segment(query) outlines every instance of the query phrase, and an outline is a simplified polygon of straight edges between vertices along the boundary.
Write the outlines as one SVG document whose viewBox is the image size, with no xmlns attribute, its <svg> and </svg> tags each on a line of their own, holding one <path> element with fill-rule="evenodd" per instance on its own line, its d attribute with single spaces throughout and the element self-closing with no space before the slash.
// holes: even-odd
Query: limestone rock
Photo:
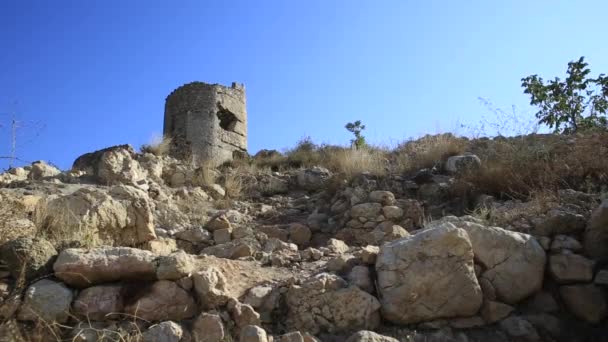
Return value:
<svg viewBox="0 0 608 342">
<path fill-rule="evenodd" d="M 370 202 L 371 203 L 364 203 L 358 204 L 352 207 L 350 211 L 351 217 L 356 218 L 362 217 L 368 219 L 372 220 L 377 218 L 380 214 L 382 209 L 382 205 L 378 203 L 374 203 Z"/>
<path fill-rule="evenodd" d="M 481 167 L 481 160 L 476 155 L 472 154 L 465 154 L 463 155 L 458 155 L 449 157 L 446 162 L 445 167 L 446 171 L 453 173 L 464 173 L 474 171 Z"/>
<path fill-rule="evenodd" d="M 278 340 L 280 342 L 304 342 L 304 338 L 302 334 L 298 331 L 294 331 L 296 332 L 291 332 L 280 336 Z"/>
<path fill-rule="evenodd" d="M 551 236 L 561 234 L 575 234 L 583 231 L 586 225 L 585 218 L 581 215 L 557 208 L 548 211 L 544 217 L 534 220 L 535 224 L 533 230 L 533 234 L 541 236 Z"/>
<path fill-rule="evenodd" d="M 580 255 L 571 253 L 561 253 L 552 255 L 549 258 L 549 271 L 552 276 L 557 282 L 562 284 L 576 282 L 590 282 L 593 278 L 593 274 L 594 262 Z"/>
<path fill-rule="evenodd" d="M 345 342 L 398 342 L 398 340 L 394 338 L 386 336 L 381 335 L 372 331 L 362 330 L 355 333 L 348 338 Z"/>
<path fill-rule="evenodd" d="M 93 286 L 80 291 L 72 306 L 74 314 L 83 319 L 95 321 L 104 321 L 118 318 L 110 314 L 117 314 L 123 312 L 124 306 L 122 295 L 122 285 L 118 284 L 101 285 Z"/>
<path fill-rule="evenodd" d="M 355 255 L 360 258 L 363 263 L 369 265 L 375 265 L 377 256 L 380 250 L 381 249 L 377 246 L 376 246 L 369 245 L 362 248 Z"/>
<path fill-rule="evenodd" d="M 583 243 L 585 254 L 595 259 L 608 259 L 608 198 L 602 202 L 600 206 L 594 210 L 589 221 L 584 233 Z"/>
<path fill-rule="evenodd" d="M 225 337 L 224 325 L 219 315 L 214 314 L 202 313 L 195 319 L 193 324 L 192 331 L 195 341 L 200 342 L 214 342 L 223 341 Z"/>
<path fill-rule="evenodd" d="M 369 268 L 365 266 L 354 266 L 350 272 L 348 276 L 349 283 L 357 287 L 366 292 L 371 293 L 374 291 L 374 285 L 370 273 Z"/>
<path fill-rule="evenodd" d="M 442 221 L 450 221 L 467 232 L 471 241 L 476 260 L 484 266 L 485 270 L 480 277 L 488 279 L 495 289 L 498 299 L 508 304 L 514 304 L 536 292 L 542 287 L 546 258 L 545 252 L 535 238 L 529 235 L 505 230 L 498 227 L 488 227 L 462 219 L 447 217 Z"/>
<path fill-rule="evenodd" d="M 608 270 L 604 269 L 599 271 L 598 271 L 596 275 L 594 281 L 596 283 L 594 284 L 607 286 L 608 284 Z"/>
<path fill-rule="evenodd" d="M 260 325 L 260 315 L 249 305 L 240 303 L 236 299 L 232 298 L 229 301 L 227 306 L 232 315 L 234 321 L 237 327 L 241 328 L 250 325 Z"/>
<path fill-rule="evenodd" d="M 375 243 L 379 245 L 406 237 L 411 236 L 404 228 L 389 221 L 387 221 L 378 225 L 371 233 Z"/>
<path fill-rule="evenodd" d="M 206 308 L 212 308 L 226 304 L 230 298 L 229 294 L 227 292 L 227 287 L 228 285 L 224 274 L 215 267 L 207 267 L 193 274 L 194 287 L 200 301 Z"/>
<path fill-rule="evenodd" d="M 561 286 L 559 290 L 561 297 L 568 308 L 574 315 L 591 323 L 598 323 L 607 316 L 608 311 L 608 307 L 605 294 L 603 293 L 602 289 L 593 284 L 588 284 L 584 285 L 577 285 Z"/>
<path fill-rule="evenodd" d="M 469 316 L 475 314 L 482 304 L 482 292 L 475 276 L 473 264 L 473 249 L 469 238 L 464 230 L 456 228 L 448 222 L 441 226 L 421 232 L 411 237 L 389 243 L 381 247 L 376 263 L 379 290 L 381 295 L 383 318 L 397 324 L 406 324 L 448 317 Z"/>
<path fill-rule="evenodd" d="M 46 178 L 53 177 L 61 173 L 61 171 L 54 166 L 50 165 L 43 161 L 39 161 L 32 163 L 30 171 L 27 177 L 32 180 L 41 180 Z"/>
<path fill-rule="evenodd" d="M 501 329 L 507 333 L 511 337 L 517 339 L 522 339 L 525 341 L 539 341 L 540 339 L 538 333 L 532 324 L 528 321 L 520 317 L 514 316 L 501 321 L 499 325 Z"/>
<path fill-rule="evenodd" d="M 51 196 L 38 204 L 35 213 L 36 220 L 40 225 L 45 226 L 50 235 L 55 236 L 59 239 L 76 240 L 87 239 L 116 245 L 127 246 L 139 244 L 156 238 L 154 227 L 153 205 L 146 193 L 133 187 L 117 186 L 108 193 L 100 189 L 82 188 L 70 194 L 62 196 Z"/>
<path fill-rule="evenodd" d="M 369 200 L 372 202 L 379 203 L 383 205 L 384 206 L 390 206 L 394 205 L 396 201 L 395 196 L 392 192 L 388 191 L 384 191 L 376 190 L 377 191 L 372 191 L 369 195 Z"/>
<path fill-rule="evenodd" d="M 375 328 L 379 323 L 379 311 L 380 305 L 376 298 L 365 292 L 355 287 L 345 288 L 346 282 L 336 275 L 321 273 L 311 278 L 300 286 L 295 285 L 290 288 L 287 294 L 287 305 L 288 309 L 287 320 L 288 326 L 295 330 L 307 331 L 314 334 L 323 331 L 334 333 L 358 329 Z"/>
<path fill-rule="evenodd" d="M 239 341 L 242 342 L 268 342 L 267 334 L 265 330 L 258 326 L 253 325 L 249 325 L 241 329 Z"/>
<path fill-rule="evenodd" d="M 314 168 L 304 169 L 299 171 L 296 176 L 298 186 L 303 189 L 313 191 L 322 189 L 326 184 L 332 175 L 330 171 L 325 168 L 319 167 L 312 167 Z"/>
<path fill-rule="evenodd" d="M 327 248 L 332 252 L 338 254 L 340 254 L 348 252 L 349 248 L 349 246 L 343 241 L 336 239 L 333 238 L 329 240 L 327 244 Z"/>
<path fill-rule="evenodd" d="M 573 238 L 566 235 L 556 235 L 553 239 L 550 247 L 551 251 L 558 252 L 566 249 L 574 252 L 578 252 L 582 250 L 582 244 L 577 240 Z"/>
<path fill-rule="evenodd" d="M 23 304 L 18 313 L 18 319 L 22 320 L 35 321 L 41 319 L 47 322 L 54 322 L 63 323 L 67 321 L 69 317 L 70 306 L 72 301 L 73 295 L 72 291 L 64 285 L 64 284 L 46 279 L 43 279 L 31 285 L 26 291 Z"/>
<path fill-rule="evenodd" d="M 386 206 L 382 208 L 382 212 L 385 218 L 389 220 L 397 220 L 403 217 L 403 209 L 397 206 Z"/>
<path fill-rule="evenodd" d="M 310 229 L 305 225 L 297 223 L 292 223 L 294 224 L 289 225 L 288 229 L 289 235 L 289 240 L 297 245 L 301 247 L 305 247 L 309 244 L 312 234 Z"/>
<path fill-rule="evenodd" d="M 184 334 L 182 327 L 178 324 L 174 322 L 170 321 L 166 321 L 154 325 L 149 328 L 142 335 L 143 342 L 180 342 Z"/>
<path fill-rule="evenodd" d="M 489 300 L 484 302 L 481 311 L 482 316 L 487 323 L 494 323 L 499 321 L 507 317 L 515 309 L 511 306 L 503 303 Z"/>
<path fill-rule="evenodd" d="M 167 256 L 161 257 L 156 260 L 156 278 L 160 280 L 177 280 L 189 275 L 195 271 L 195 261 L 192 256 L 182 251 L 178 251 Z"/>
<path fill-rule="evenodd" d="M 143 289 L 138 288 L 134 298 L 125 298 L 125 313 L 135 316 L 148 321 L 160 321 L 169 320 L 178 321 L 193 317 L 197 311 L 197 305 L 192 296 L 186 291 L 173 282 L 165 280 L 160 280 Z"/>
<path fill-rule="evenodd" d="M 72 171 L 83 171 L 87 174 L 94 177 L 99 183 L 104 185 L 125 184 L 136 184 L 148 175 L 135 158 L 135 150 L 129 145 L 119 145 L 100 150 L 82 155 L 76 159 L 72 167 Z"/>
<path fill-rule="evenodd" d="M 0 247 L 0 259 L 4 261 L 7 265 L 10 273 L 14 279 L 18 279 L 23 270 L 26 279 L 32 279 L 52 272 L 52 263 L 54 262 L 57 252 L 51 243 L 42 238 L 21 237 L 14 240 L 7 242 Z"/>
<path fill-rule="evenodd" d="M 98 284 L 122 280 L 151 280 L 156 279 L 156 270 L 154 261 L 155 257 L 151 252 L 127 247 L 99 247 L 87 250 L 73 248 L 62 251 L 59 255 L 53 266 L 54 271 L 56 276 L 68 285 L 79 288 L 87 287 Z"/>
</svg>

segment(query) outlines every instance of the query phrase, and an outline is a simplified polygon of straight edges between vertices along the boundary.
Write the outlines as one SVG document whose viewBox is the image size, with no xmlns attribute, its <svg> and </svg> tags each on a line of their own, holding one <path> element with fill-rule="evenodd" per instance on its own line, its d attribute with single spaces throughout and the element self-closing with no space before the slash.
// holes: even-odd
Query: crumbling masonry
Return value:
<svg viewBox="0 0 608 342">
<path fill-rule="evenodd" d="M 182 86 L 173 91 L 166 99 L 165 107 L 163 135 L 172 140 L 170 154 L 178 159 L 191 160 L 198 165 L 204 163 L 218 165 L 235 157 L 247 153 L 247 124 L 246 99 L 244 86 L 233 82 L 231 87 L 200 82 L 193 82 Z"/>
</svg>

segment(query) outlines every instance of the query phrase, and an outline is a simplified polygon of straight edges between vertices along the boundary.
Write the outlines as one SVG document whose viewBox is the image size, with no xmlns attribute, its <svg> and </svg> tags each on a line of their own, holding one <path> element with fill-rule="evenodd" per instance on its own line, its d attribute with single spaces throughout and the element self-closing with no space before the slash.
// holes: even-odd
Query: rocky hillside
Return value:
<svg viewBox="0 0 608 342">
<path fill-rule="evenodd" d="M 352 341 L 608 341 L 608 200 L 603 198 L 606 185 L 608 140 L 605 135 L 588 136 L 534 136 L 505 139 L 464 140 L 450 136 L 422 138 L 391 151 L 357 151 L 324 147 L 299 146 L 286 156 L 270 151 L 214 169 L 175 160 L 154 149 L 139 154 L 126 144 L 79 156 L 70 171 L 61 171 L 41 161 L 0 174 L 0 341 L 256 341 Z"/>
</svg>

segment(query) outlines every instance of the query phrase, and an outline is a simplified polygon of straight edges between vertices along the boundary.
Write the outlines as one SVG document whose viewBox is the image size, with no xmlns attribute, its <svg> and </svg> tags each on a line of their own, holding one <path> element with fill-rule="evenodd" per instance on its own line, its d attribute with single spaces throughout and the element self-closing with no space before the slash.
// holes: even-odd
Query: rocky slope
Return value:
<svg viewBox="0 0 608 342">
<path fill-rule="evenodd" d="M 125 144 L 78 157 L 71 171 L 63 172 L 41 161 L 0 175 L 0 262 L 0 341 L 13 341 L 335 341 L 604 341 L 608 335 L 608 302 L 608 200 L 601 201 L 601 195 L 561 188 L 554 197 L 527 201 L 499 200 L 487 195 L 462 191 L 462 175 L 474 176 L 482 161 L 471 153 L 448 158 L 439 170 L 423 170 L 411 175 L 374 176 L 364 173 L 346 181 L 320 166 L 279 172 L 261 171 L 243 173 L 229 168 L 218 171 L 197 167 L 167 157 L 137 153 Z M 212 181 L 223 178 L 223 187 Z"/>
</svg>

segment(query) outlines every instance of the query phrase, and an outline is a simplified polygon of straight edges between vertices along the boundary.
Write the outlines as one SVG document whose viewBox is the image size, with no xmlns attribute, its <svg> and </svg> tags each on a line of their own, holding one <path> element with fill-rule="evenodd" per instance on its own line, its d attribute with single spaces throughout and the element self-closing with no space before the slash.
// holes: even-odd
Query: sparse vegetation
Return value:
<svg viewBox="0 0 608 342">
<path fill-rule="evenodd" d="M 157 156 L 163 156 L 168 154 L 173 140 L 169 137 L 155 136 L 149 144 L 145 144 L 140 147 L 140 151 L 143 153 L 149 153 L 153 154 Z"/>
<path fill-rule="evenodd" d="M 351 139 L 351 146 L 353 146 L 357 149 L 360 149 L 366 147 L 366 142 L 365 138 L 362 134 L 362 131 L 367 127 L 359 120 L 358 120 L 354 122 L 350 122 L 345 125 L 345 128 L 350 132 L 354 134 L 354 139 Z"/>
<path fill-rule="evenodd" d="M 563 81 L 558 77 L 546 83 L 537 75 L 533 75 L 522 78 L 522 85 L 525 94 L 530 95 L 530 104 L 540 108 L 536 115 L 540 123 L 545 124 L 554 129 L 554 133 L 574 133 L 580 130 L 598 129 L 606 129 L 608 122 L 606 118 L 606 112 L 608 108 L 608 77 L 601 73 L 597 78 L 588 78 L 590 70 L 583 56 L 576 61 L 568 62 L 567 77 Z"/>
</svg>

